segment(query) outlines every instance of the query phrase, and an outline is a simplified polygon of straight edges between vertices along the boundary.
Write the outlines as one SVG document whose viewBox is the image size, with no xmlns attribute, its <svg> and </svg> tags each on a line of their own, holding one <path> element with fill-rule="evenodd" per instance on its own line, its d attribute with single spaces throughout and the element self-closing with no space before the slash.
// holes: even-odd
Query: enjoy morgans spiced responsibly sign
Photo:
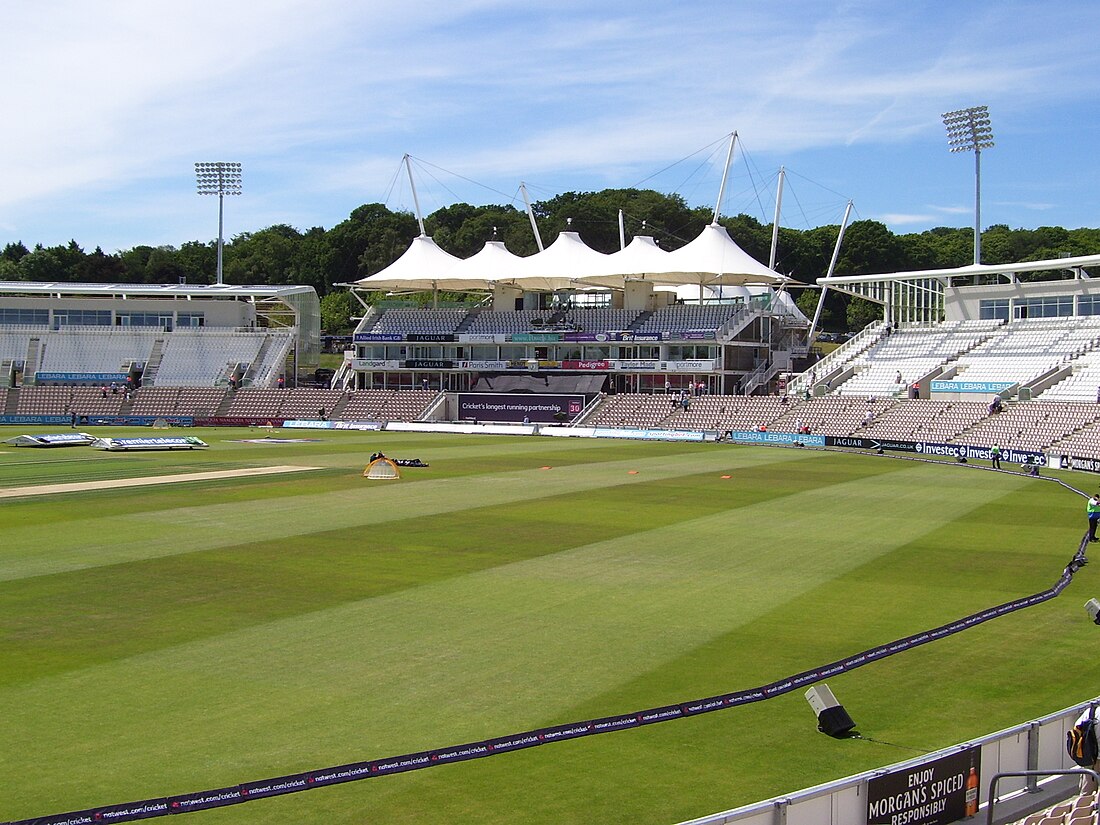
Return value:
<svg viewBox="0 0 1100 825">
<path fill-rule="evenodd" d="M 946 825 L 977 813 L 980 776 L 980 747 L 975 746 L 936 760 L 909 767 L 873 778 L 868 783 L 868 825 Z"/>
</svg>

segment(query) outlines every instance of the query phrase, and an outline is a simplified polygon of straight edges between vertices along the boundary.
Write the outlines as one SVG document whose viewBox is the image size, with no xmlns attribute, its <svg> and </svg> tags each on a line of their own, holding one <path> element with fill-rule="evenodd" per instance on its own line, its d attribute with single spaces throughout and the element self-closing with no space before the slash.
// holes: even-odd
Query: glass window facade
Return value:
<svg viewBox="0 0 1100 825">
<path fill-rule="evenodd" d="M 1073 296 L 1053 296 L 1018 299 L 1015 305 L 1015 318 L 1069 317 L 1073 315 Z"/>
<path fill-rule="evenodd" d="M 1077 314 L 1083 316 L 1096 315 L 1100 315 L 1100 295 L 1083 295 L 1078 298 L 1078 310 Z"/>
<path fill-rule="evenodd" d="M 138 327 L 171 328 L 173 321 L 173 314 L 170 310 L 165 312 L 117 312 L 115 322 L 116 326 L 129 327 Z"/>
<path fill-rule="evenodd" d="M 1003 299 L 981 300 L 979 307 L 979 318 L 982 320 L 1008 320 L 1010 302 L 1007 298 Z"/>
<path fill-rule="evenodd" d="M 110 326 L 112 322 L 112 311 L 105 310 L 58 309 L 53 312 L 54 325 L 59 326 Z"/>
<path fill-rule="evenodd" d="M 47 309 L 0 308 L 0 325 L 33 325 L 46 326 L 49 322 L 49 313 Z"/>
</svg>

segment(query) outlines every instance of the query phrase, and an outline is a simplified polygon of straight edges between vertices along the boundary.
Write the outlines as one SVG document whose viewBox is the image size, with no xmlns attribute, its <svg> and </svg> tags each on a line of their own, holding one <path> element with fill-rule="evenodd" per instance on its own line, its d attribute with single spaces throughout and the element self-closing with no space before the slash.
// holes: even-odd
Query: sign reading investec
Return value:
<svg viewBox="0 0 1100 825">
<path fill-rule="evenodd" d="M 979 446 L 963 444 L 958 444 L 915 442 L 915 450 L 916 454 L 952 458 L 960 458 L 986 460 L 991 460 L 991 454 L 992 446 Z M 1002 448 L 1001 459 L 1008 463 L 1030 463 L 1042 465 L 1046 464 L 1046 455 L 1039 451 L 1022 450 L 1013 448 Z"/>
<path fill-rule="evenodd" d="M 931 392 L 975 393 L 984 394 L 996 394 L 1015 386 L 1018 382 L 976 381 L 948 380 L 932 380 L 930 387 Z"/>
</svg>

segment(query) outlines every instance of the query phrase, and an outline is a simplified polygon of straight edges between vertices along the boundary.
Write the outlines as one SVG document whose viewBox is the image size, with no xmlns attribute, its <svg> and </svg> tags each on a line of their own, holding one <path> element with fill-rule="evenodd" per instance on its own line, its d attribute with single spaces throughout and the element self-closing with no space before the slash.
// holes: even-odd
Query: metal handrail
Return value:
<svg viewBox="0 0 1100 825">
<path fill-rule="evenodd" d="M 1084 775 L 1091 776 L 1100 787 L 1100 775 L 1094 769 L 1080 768 L 1073 769 L 1053 770 L 1033 770 L 997 773 L 991 779 L 987 798 L 988 802 L 987 808 L 986 825 L 993 825 L 993 811 L 996 799 L 995 792 L 997 784 L 1001 778 L 1036 777 L 1043 776 Z M 1093 803 L 1093 809 L 1095 809 L 1097 804 Z"/>
</svg>

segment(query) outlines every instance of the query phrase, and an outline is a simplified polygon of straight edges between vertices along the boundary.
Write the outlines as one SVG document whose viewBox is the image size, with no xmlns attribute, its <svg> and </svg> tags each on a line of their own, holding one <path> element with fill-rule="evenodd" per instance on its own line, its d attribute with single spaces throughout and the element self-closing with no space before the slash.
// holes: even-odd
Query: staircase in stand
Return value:
<svg viewBox="0 0 1100 825">
<path fill-rule="evenodd" d="M 155 386 L 155 378 L 163 359 L 165 344 L 164 338 L 158 337 L 154 342 L 151 349 L 149 357 L 142 375 L 142 384 L 148 386 Z"/>
<path fill-rule="evenodd" d="M 29 342 L 26 358 L 24 364 L 23 385 L 33 385 L 35 382 L 35 375 L 38 369 L 39 360 L 44 349 L 39 337 L 32 337 Z"/>
</svg>

